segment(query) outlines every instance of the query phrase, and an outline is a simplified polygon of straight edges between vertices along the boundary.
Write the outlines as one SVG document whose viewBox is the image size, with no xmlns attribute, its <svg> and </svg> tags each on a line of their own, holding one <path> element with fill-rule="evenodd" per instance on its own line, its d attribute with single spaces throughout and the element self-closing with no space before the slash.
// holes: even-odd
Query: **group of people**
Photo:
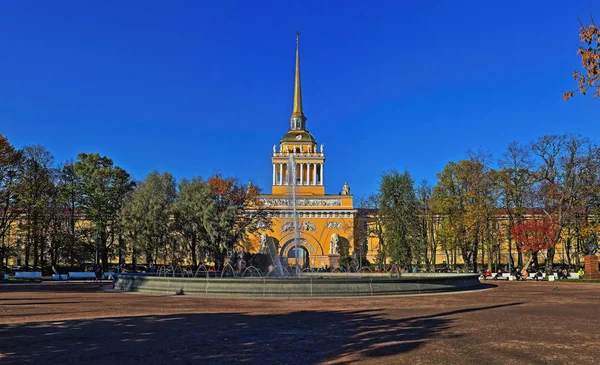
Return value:
<svg viewBox="0 0 600 365">
<path fill-rule="evenodd" d="M 515 280 L 526 280 L 530 276 L 537 281 L 543 279 L 543 275 L 542 270 L 539 270 L 532 274 L 531 274 L 526 270 L 519 270 L 519 268 L 515 268 L 511 275 L 515 277 Z M 482 278 L 486 281 L 488 277 L 492 277 L 492 280 L 502 279 L 503 272 L 500 268 L 493 276 L 491 270 L 487 269 L 483 275 L 482 273 Z M 569 270 L 565 268 L 557 270 L 558 279 L 568 279 L 570 276 Z M 577 274 L 580 280 L 584 278 L 585 272 L 583 268 L 579 268 Z"/>
</svg>

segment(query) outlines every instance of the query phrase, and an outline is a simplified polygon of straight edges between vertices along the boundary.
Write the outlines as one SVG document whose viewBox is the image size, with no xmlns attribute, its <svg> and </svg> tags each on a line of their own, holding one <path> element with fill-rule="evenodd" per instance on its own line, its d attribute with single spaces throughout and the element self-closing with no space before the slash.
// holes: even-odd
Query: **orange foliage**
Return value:
<svg viewBox="0 0 600 365">
<path fill-rule="evenodd" d="M 581 25 L 579 34 L 581 42 L 585 44 L 585 47 L 579 47 L 577 54 L 581 56 L 582 68 L 584 69 L 580 72 L 575 70 L 573 74 L 573 78 L 578 84 L 578 90 L 581 95 L 586 95 L 587 89 L 595 86 L 596 90 L 594 97 L 600 96 L 600 31 L 593 22 L 587 26 Z M 574 91 L 570 91 L 563 94 L 563 99 L 568 100 L 574 96 Z"/>
<path fill-rule="evenodd" d="M 536 252 L 547 249 L 552 246 L 556 245 L 556 235 L 558 226 L 555 222 L 548 220 L 530 220 L 515 226 L 511 229 L 511 233 L 515 240 L 522 243 L 522 252 Z"/>
</svg>

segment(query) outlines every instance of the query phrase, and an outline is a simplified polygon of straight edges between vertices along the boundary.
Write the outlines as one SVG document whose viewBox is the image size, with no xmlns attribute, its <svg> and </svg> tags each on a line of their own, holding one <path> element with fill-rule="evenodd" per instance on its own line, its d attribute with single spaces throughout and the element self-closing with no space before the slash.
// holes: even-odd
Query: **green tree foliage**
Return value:
<svg viewBox="0 0 600 365">
<path fill-rule="evenodd" d="M 74 170 L 78 177 L 78 193 L 79 205 L 85 212 L 86 216 L 93 224 L 96 243 L 104 270 L 108 270 L 110 244 L 108 242 L 110 227 L 118 224 L 119 214 L 126 195 L 132 190 L 135 185 L 126 171 L 119 167 L 114 165 L 112 160 L 96 153 L 92 154 L 80 153 L 74 165 Z"/>
<path fill-rule="evenodd" d="M 435 271 L 436 261 L 437 257 L 438 241 L 435 233 L 436 229 L 436 214 L 433 208 L 433 204 L 432 197 L 433 189 L 426 180 L 422 180 L 417 189 L 417 196 L 420 209 L 420 226 L 421 236 L 424 241 L 424 258 L 427 271 Z"/>
<path fill-rule="evenodd" d="M 48 240 L 51 218 L 51 203 L 55 193 L 55 180 L 56 174 L 53 168 L 53 157 L 44 147 L 38 146 L 26 146 L 23 151 L 23 160 L 19 167 L 17 191 L 20 198 L 18 208 L 23 214 L 24 223 L 22 227 L 26 229 L 25 252 L 25 269 L 29 267 L 30 257 L 33 256 L 33 268 L 37 269 L 44 266 L 44 260 L 47 249 L 46 244 Z"/>
<path fill-rule="evenodd" d="M 170 220 L 176 196 L 176 181 L 170 173 L 159 173 L 155 171 L 147 176 L 127 198 L 122 212 L 124 229 L 129 235 L 133 244 L 144 253 L 148 265 L 154 264 L 162 253 L 163 258 L 167 257 L 166 250 L 169 242 L 173 248 L 172 225 Z"/>
<path fill-rule="evenodd" d="M 248 241 L 249 235 L 255 235 L 261 230 L 270 229 L 271 221 L 267 216 L 268 211 L 263 207 L 259 199 L 260 190 L 255 186 L 242 184 L 236 179 L 223 177 L 219 175 L 213 175 L 207 182 L 211 191 L 211 201 L 205 208 L 203 224 L 206 231 L 209 245 L 208 249 L 217 266 L 223 265 L 227 256 L 242 248 L 243 243 Z"/>
<path fill-rule="evenodd" d="M 22 152 L 16 149 L 4 136 L 0 134 L 0 237 L 4 248 L 6 244 L 6 234 L 17 217 L 19 213 L 16 209 L 17 197 L 16 190 L 18 179 L 17 172 L 22 160 Z"/>
<path fill-rule="evenodd" d="M 418 215 L 418 203 L 415 192 L 414 183 L 409 173 L 405 172 L 401 174 L 395 171 L 383 174 L 380 184 L 378 195 L 379 199 L 378 203 L 379 213 L 383 218 L 383 232 L 391 261 L 401 267 L 411 267 L 420 261 L 425 250 L 425 242 L 423 238 Z"/>
<path fill-rule="evenodd" d="M 359 246 L 359 253 L 366 255 L 368 251 L 369 247 L 367 243 L 369 238 L 376 238 L 379 244 L 375 263 L 381 268 L 386 269 L 388 251 L 386 238 L 384 234 L 382 215 L 378 214 L 379 195 L 375 194 L 371 194 L 358 200 L 358 207 L 359 209 L 356 222 L 354 235 L 362 246 L 362 252 Z M 363 267 L 366 260 L 363 260 Z"/>
<path fill-rule="evenodd" d="M 512 248 L 513 238 L 511 232 L 512 228 L 521 223 L 529 210 L 535 206 L 534 183 L 535 183 L 531 151 L 528 147 L 512 141 L 498 163 L 500 168 L 495 174 L 494 178 L 498 186 L 500 195 L 499 203 L 502 208 L 508 217 L 508 224 L 506 228 L 505 233 L 508 243 L 510 266 L 514 267 L 514 260 L 512 256 Z M 520 242 L 515 242 L 517 246 L 518 258 L 517 266 L 522 267 L 523 263 L 522 251 Z"/>
<path fill-rule="evenodd" d="M 433 197 L 437 209 L 444 217 L 447 229 L 451 229 L 456 238 L 455 243 L 462 256 L 465 267 L 464 270 L 468 272 L 470 264 L 477 271 L 477 257 L 481 244 L 485 244 L 489 251 L 496 241 L 495 228 L 493 217 L 496 213 L 498 194 L 493 178 L 494 174 L 486 163 L 483 155 L 471 153 L 469 159 L 448 163 L 442 172 L 437 175 L 439 180 L 434 188 Z"/>
<path fill-rule="evenodd" d="M 212 192 L 208 183 L 198 177 L 190 180 L 184 179 L 179 184 L 179 192 L 174 207 L 174 226 L 177 231 L 185 242 L 188 250 L 191 261 L 194 266 L 198 265 L 198 259 L 202 260 L 206 255 L 210 240 L 204 224 L 206 209 L 212 202 Z"/>
</svg>

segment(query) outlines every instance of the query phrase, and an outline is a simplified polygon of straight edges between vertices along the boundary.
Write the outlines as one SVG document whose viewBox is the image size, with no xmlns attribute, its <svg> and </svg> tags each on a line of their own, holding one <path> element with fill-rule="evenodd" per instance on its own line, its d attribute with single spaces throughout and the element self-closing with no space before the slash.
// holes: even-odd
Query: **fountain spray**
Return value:
<svg viewBox="0 0 600 365">
<path fill-rule="evenodd" d="M 289 156 L 288 167 L 288 175 L 289 180 L 288 182 L 292 187 L 292 202 L 293 212 L 294 234 L 294 241 L 295 263 L 295 267 L 296 277 L 299 277 L 300 273 L 299 269 L 298 256 L 299 252 L 298 247 L 299 235 L 297 218 L 296 189 L 297 180 L 296 179 L 296 166 L 294 154 Z"/>
</svg>

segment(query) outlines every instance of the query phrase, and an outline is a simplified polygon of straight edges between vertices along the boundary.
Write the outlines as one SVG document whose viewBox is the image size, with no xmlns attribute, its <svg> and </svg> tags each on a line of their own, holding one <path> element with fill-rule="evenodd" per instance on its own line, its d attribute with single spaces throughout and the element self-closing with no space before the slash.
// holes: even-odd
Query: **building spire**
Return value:
<svg viewBox="0 0 600 365">
<path fill-rule="evenodd" d="M 303 112 L 300 70 L 299 45 L 299 38 L 300 34 L 299 31 L 296 31 L 296 55 L 295 74 L 294 93 L 293 112 L 291 118 L 291 130 L 304 130 L 306 118 Z"/>
</svg>

